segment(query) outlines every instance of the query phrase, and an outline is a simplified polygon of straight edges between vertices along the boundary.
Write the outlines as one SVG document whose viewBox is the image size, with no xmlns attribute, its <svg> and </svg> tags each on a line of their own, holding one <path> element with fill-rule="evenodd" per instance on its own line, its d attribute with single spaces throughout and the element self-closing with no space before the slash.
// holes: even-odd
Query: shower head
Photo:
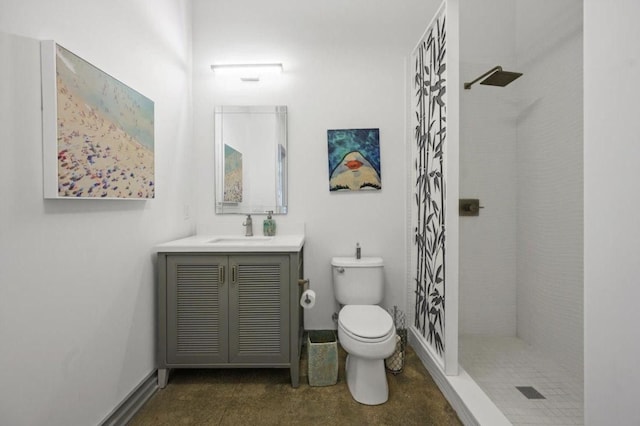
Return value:
<svg viewBox="0 0 640 426">
<path fill-rule="evenodd" d="M 509 84 L 516 79 L 523 75 L 522 73 L 512 72 L 508 71 L 504 71 L 501 66 L 496 66 L 490 70 L 474 80 L 470 82 L 464 83 L 464 89 L 470 89 L 472 85 L 480 80 L 485 79 L 479 84 L 503 87 Z"/>
</svg>

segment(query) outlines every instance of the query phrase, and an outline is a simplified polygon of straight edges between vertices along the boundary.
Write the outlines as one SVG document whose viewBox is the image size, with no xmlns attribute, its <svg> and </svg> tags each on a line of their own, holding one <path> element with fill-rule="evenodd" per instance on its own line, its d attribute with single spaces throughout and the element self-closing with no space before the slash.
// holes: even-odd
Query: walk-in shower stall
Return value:
<svg viewBox="0 0 640 426">
<path fill-rule="evenodd" d="M 450 376 L 467 372 L 512 423 L 571 424 L 582 422 L 583 364 L 583 291 L 582 0 L 453 0 L 445 2 L 412 56 L 411 96 L 412 101 L 411 254 L 409 299 L 414 317 L 414 345 L 425 347 L 434 365 Z M 459 199 L 480 200 L 472 206 L 466 204 L 460 216 Z"/>
</svg>

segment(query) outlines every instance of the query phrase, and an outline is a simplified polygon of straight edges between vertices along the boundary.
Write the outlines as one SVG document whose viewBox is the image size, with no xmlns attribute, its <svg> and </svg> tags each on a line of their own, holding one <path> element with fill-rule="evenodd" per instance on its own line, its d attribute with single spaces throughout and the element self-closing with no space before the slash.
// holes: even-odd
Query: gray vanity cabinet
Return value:
<svg viewBox="0 0 640 426">
<path fill-rule="evenodd" d="M 275 367 L 290 368 L 293 387 L 298 387 L 300 343 L 299 332 L 302 326 L 301 312 L 298 308 L 299 293 L 298 278 L 302 276 L 301 253 L 220 254 L 216 253 L 158 253 L 159 281 L 159 364 L 158 381 L 161 388 L 166 385 L 168 368 L 189 368 Z"/>
</svg>

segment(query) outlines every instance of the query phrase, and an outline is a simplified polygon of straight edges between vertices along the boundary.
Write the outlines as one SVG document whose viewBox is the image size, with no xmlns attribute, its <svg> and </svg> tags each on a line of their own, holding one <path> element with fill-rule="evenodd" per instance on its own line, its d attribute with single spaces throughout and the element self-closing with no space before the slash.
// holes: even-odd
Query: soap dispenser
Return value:
<svg viewBox="0 0 640 426">
<path fill-rule="evenodd" d="M 267 214 L 268 212 L 267 220 L 266 218 L 263 222 L 263 232 L 264 236 L 275 236 L 276 230 L 276 225 L 275 221 L 272 217 L 273 211 L 268 211 Z"/>
</svg>

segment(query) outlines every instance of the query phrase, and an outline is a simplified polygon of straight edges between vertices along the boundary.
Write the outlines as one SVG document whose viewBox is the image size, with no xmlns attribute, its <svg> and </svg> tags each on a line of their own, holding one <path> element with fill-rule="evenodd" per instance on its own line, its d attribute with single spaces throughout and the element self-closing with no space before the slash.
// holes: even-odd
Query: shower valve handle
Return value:
<svg viewBox="0 0 640 426">
<path fill-rule="evenodd" d="M 485 207 L 480 205 L 480 199 L 459 199 L 459 212 L 460 216 L 479 216 L 479 209 L 483 208 Z"/>
<path fill-rule="evenodd" d="M 465 204 L 463 205 L 463 209 L 468 212 L 476 212 L 480 209 L 478 208 L 482 208 L 485 206 L 479 206 L 475 204 L 471 203 L 467 204 Z"/>
</svg>

